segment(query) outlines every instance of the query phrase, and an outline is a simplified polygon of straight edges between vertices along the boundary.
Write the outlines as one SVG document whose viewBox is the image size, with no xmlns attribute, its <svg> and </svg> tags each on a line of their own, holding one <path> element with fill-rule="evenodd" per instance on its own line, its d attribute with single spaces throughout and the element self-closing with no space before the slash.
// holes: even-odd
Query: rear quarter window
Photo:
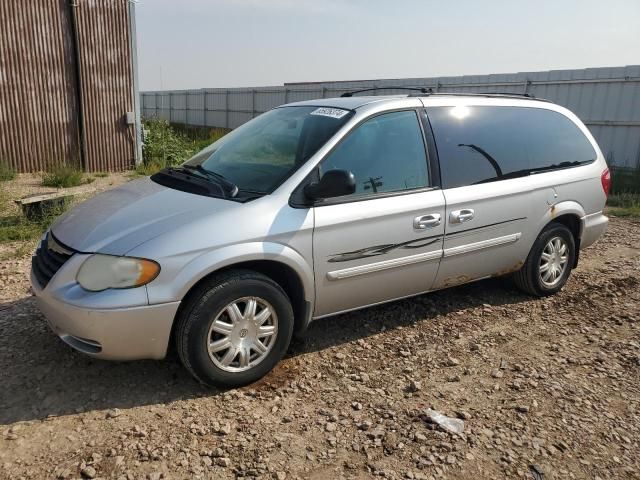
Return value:
<svg viewBox="0 0 640 480">
<path fill-rule="evenodd" d="M 596 154 L 590 142 L 574 122 L 560 113 L 550 110 L 526 107 L 476 106 L 457 106 L 453 107 L 431 107 L 426 110 L 434 133 L 439 158 L 443 188 L 452 188 L 525 176 L 535 172 L 577 166 L 595 160 Z"/>
</svg>

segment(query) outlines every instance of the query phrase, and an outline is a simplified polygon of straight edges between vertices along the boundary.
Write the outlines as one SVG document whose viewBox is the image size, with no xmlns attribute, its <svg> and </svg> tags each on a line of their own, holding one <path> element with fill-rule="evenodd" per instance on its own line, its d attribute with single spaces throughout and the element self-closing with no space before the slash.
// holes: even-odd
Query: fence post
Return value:
<svg viewBox="0 0 640 480">
<path fill-rule="evenodd" d="M 225 92 L 225 128 L 229 130 L 229 89 L 226 89 Z"/>
<path fill-rule="evenodd" d="M 185 119 L 184 121 L 185 125 L 190 125 L 189 120 L 189 116 L 190 108 L 189 103 L 191 95 L 190 91 L 187 91 L 184 95 L 185 109 L 184 107 L 185 116 L 184 114 Z"/>
<path fill-rule="evenodd" d="M 527 79 L 526 78 L 523 84 L 523 94 L 526 95 L 527 95 L 529 86 L 531 83 L 531 81 Z"/>
<path fill-rule="evenodd" d="M 203 90 L 203 120 L 204 126 L 208 126 L 208 115 L 207 100 L 207 96 L 208 92 L 204 89 Z"/>
<path fill-rule="evenodd" d="M 256 111 L 255 107 L 256 93 L 255 89 L 253 89 L 251 90 L 252 98 L 252 109 L 251 107 L 252 113 L 252 118 L 255 118 Z"/>
<path fill-rule="evenodd" d="M 173 119 L 173 92 L 170 92 L 169 95 L 169 123 L 172 123 Z"/>
</svg>

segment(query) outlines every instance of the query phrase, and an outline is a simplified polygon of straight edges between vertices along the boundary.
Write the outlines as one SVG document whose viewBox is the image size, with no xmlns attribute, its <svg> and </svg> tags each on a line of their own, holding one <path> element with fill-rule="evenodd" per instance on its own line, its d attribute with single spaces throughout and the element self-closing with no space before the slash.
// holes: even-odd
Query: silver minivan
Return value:
<svg viewBox="0 0 640 480">
<path fill-rule="evenodd" d="M 269 372 L 286 352 L 293 334 L 302 334 L 316 319 L 495 276 L 511 274 L 519 287 L 530 295 L 545 296 L 561 290 L 578 261 L 579 250 L 594 243 L 604 232 L 609 219 L 602 214 L 611 180 L 605 160 L 591 133 L 574 114 L 556 104 L 514 95 L 462 95 L 421 93 L 395 96 L 349 96 L 288 104 L 263 113 L 205 149 L 183 164 L 95 196 L 62 216 L 44 236 L 33 258 L 31 280 L 38 303 L 55 333 L 71 347 L 97 358 L 117 360 L 162 359 L 173 345 L 186 368 L 202 383 L 232 386 L 252 382 Z"/>
</svg>

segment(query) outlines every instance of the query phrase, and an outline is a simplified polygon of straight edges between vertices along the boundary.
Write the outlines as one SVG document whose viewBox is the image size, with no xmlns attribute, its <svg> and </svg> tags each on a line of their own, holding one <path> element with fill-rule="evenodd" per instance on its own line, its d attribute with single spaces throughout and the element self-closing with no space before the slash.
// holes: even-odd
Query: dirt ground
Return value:
<svg viewBox="0 0 640 480">
<path fill-rule="evenodd" d="M 174 357 L 161 362 L 109 363 L 92 359 L 71 350 L 49 331 L 28 290 L 29 256 L 0 261 L 0 478 L 109 478 L 130 479 L 235 478 L 239 477 L 332 479 L 381 477 L 390 479 L 467 478 L 587 479 L 640 478 L 640 221 L 614 218 L 604 239 L 586 251 L 563 292 L 547 299 L 533 299 L 518 292 L 507 279 L 487 280 L 313 323 L 306 341 L 294 342 L 286 359 L 259 383 L 236 390 L 207 389 L 195 383 Z M 429 407 L 465 422 L 463 434 L 447 433 L 428 421 L 424 410 Z"/>
</svg>

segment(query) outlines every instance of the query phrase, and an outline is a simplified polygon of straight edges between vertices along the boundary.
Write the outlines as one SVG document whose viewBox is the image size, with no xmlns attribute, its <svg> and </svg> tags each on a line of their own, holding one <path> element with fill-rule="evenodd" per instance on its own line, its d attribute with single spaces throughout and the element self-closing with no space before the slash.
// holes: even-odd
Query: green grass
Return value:
<svg viewBox="0 0 640 480">
<path fill-rule="evenodd" d="M 44 232 L 59 215 L 69 208 L 71 202 L 64 202 L 45 212 L 44 215 L 36 220 L 30 220 L 25 217 L 22 212 L 11 205 L 10 200 L 6 194 L 0 192 L 0 243 L 15 242 L 30 242 L 39 239 Z M 15 256 L 20 256 L 18 251 Z"/>
<path fill-rule="evenodd" d="M 101 178 L 105 178 L 109 176 L 111 174 L 108 172 L 95 172 L 93 175 L 96 177 Z"/>
<path fill-rule="evenodd" d="M 161 160 L 155 160 L 148 162 L 144 162 L 137 166 L 129 175 L 130 177 L 149 176 L 154 174 L 168 166 L 166 163 Z"/>
<path fill-rule="evenodd" d="M 86 183 L 83 172 L 75 167 L 64 165 L 58 165 L 60 166 L 55 166 L 43 174 L 42 181 L 42 185 L 45 186 L 57 188 L 66 188 L 75 187 Z"/>
<path fill-rule="evenodd" d="M 626 193 L 611 194 L 607 200 L 607 205 L 611 207 L 634 208 L 640 208 L 640 193 L 624 192 Z"/>
<path fill-rule="evenodd" d="M 611 207 L 608 211 L 609 214 L 614 216 L 621 217 L 636 217 L 640 218 L 640 207 L 625 208 L 617 207 Z"/>
<path fill-rule="evenodd" d="M 614 216 L 627 217 L 640 217 L 640 193 L 623 192 L 625 193 L 611 194 L 607 200 L 608 212 Z"/>
<path fill-rule="evenodd" d="M 9 181 L 15 179 L 16 175 L 16 170 L 11 167 L 8 163 L 4 161 L 0 161 L 0 181 Z"/>
</svg>

